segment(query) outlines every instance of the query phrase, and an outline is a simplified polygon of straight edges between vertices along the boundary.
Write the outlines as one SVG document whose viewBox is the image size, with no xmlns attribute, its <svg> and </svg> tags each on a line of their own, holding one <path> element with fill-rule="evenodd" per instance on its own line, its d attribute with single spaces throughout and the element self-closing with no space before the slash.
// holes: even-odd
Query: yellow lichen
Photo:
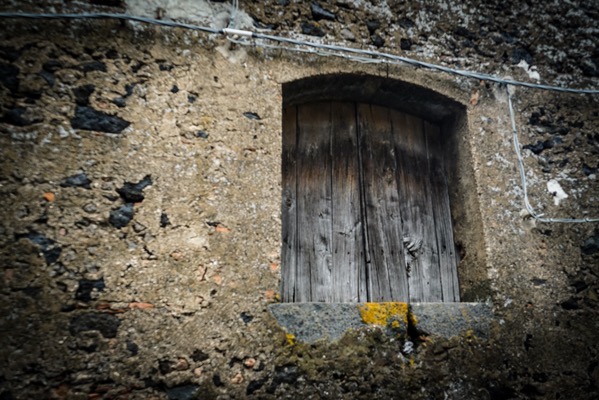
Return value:
<svg viewBox="0 0 599 400">
<path fill-rule="evenodd" d="M 292 346 L 296 343 L 296 339 L 295 335 L 291 334 L 292 333 L 287 333 L 286 336 L 286 338 L 288 345 Z"/>
<path fill-rule="evenodd" d="M 401 302 L 386 302 L 382 303 L 366 303 L 358 307 L 361 315 L 362 321 L 367 324 L 382 326 L 391 325 L 392 328 L 399 328 L 401 320 L 407 327 L 408 321 L 408 304 Z"/>
</svg>

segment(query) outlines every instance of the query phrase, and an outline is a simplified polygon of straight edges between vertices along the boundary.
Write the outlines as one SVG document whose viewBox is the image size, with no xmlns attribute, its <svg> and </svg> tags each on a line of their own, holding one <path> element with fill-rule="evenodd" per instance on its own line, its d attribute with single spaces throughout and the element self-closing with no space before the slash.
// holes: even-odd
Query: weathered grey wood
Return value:
<svg viewBox="0 0 599 400">
<path fill-rule="evenodd" d="M 295 106 L 291 106 L 283 109 L 282 132 L 282 202 L 281 206 L 282 220 L 282 240 L 281 271 L 282 275 L 281 286 L 281 294 L 283 302 L 295 302 L 295 292 L 297 268 L 297 251 L 298 247 L 297 238 L 297 219 L 296 152 L 297 130 L 297 110 Z"/>
<path fill-rule="evenodd" d="M 364 224 L 367 234 L 369 256 L 370 262 L 367 268 L 369 283 L 369 301 L 408 301 L 408 285 L 402 244 L 401 219 L 396 176 L 396 164 L 394 148 L 392 144 L 392 128 L 389 116 L 389 109 L 367 104 L 358 104 L 357 109 L 361 158 L 362 163 L 365 207 Z"/>
<path fill-rule="evenodd" d="M 332 258 L 331 171 L 331 104 L 327 103 L 316 103 L 298 106 L 298 117 L 299 123 L 297 146 L 297 186 L 301 192 L 298 196 L 298 247 L 296 287 L 296 301 L 332 302 Z"/>
<path fill-rule="evenodd" d="M 327 102 L 285 108 L 283 116 L 283 145 L 282 166 L 283 188 L 282 211 L 283 235 L 281 293 L 285 302 L 325 302 L 402 301 L 422 302 L 459 301 L 459 288 L 444 158 L 439 128 L 420 119 L 386 108 L 364 104 Z"/>
<path fill-rule="evenodd" d="M 426 121 L 424 125 L 427 143 L 427 151 L 431 184 L 431 196 L 434 214 L 439 261 L 443 302 L 460 302 L 457 268 L 457 259 L 455 251 L 447 182 L 445 154 L 439 127 Z"/>
<path fill-rule="evenodd" d="M 430 194 L 430 183 L 428 175 L 428 164 L 425 139 L 423 128 L 423 120 L 403 113 L 392 110 L 391 115 L 398 166 L 398 172 L 397 176 L 401 206 L 403 241 L 405 252 L 405 261 L 409 271 L 408 281 L 410 302 L 427 302 L 442 301 L 442 296 L 434 219 Z"/>
<path fill-rule="evenodd" d="M 333 302 L 367 302 L 366 277 L 366 261 L 364 251 L 363 229 L 361 219 L 359 166 L 356 125 L 356 111 L 354 103 L 341 103 L 333 102 L 331 107 L 332 149 L 333 153 L 332 164 L 332 221 L 333 243 L 332 262 Z"/>
</svg>

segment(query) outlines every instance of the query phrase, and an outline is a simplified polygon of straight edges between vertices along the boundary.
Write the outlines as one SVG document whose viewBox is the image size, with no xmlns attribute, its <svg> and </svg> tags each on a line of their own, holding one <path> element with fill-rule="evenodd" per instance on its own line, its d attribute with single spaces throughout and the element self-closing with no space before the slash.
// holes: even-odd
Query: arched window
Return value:
<svg viewBox="0 0 599 400">
<path fill-rule="evenodd" d="M 284 302 L 367 302 L 395 301 L 426 302 L 459 302 L 457 266 L 448 190 L 446 148 L 449 140 L 439 126 L 439 111 L 428 120 L 423 108 L 413 107 L 418 116 L 387 105 L 376 104 L 378 99 L 365 94 L 364 101 L 356 101 L 356 94 L 340 93 L 322 98 L 303 98 L 299 91 L 294 100 L 285 104 L 283 114 L 282 282 L 282 297 Z"/>
</svg>

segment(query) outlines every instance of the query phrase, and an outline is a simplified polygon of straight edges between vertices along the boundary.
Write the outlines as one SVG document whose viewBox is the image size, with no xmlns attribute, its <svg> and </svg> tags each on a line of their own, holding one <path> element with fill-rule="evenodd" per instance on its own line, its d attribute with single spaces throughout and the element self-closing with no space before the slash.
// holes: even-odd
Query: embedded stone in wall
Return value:
<svg viewBox="0 0 599 400">
<path fill-rule="evenodd" d="M 101 278 L 97 280 L 80 279 L 79 286 L 76 293 L 75 298 L 82 301 L 87 302 L 91 301 L 92 297 L 92 292 L 95 290 L 99 292 L 105 290 L 105 285 L 104 280 L 105 279 Z"/>
<path fill-rule="evenodd" d="M 12 65 L 4 64 L 0 64 L 0 82 L 8 89 L 12 92 L 17 92 L 19 85 L 19 80 L 18 76 L 20 71 L 19 68 Z"/>
<path fill-rule="evenodd" d="M 134 204 L 128 203 L 120 207 L 110 211 L 109 219 L 109 223 L 115 227 L 120 229 L 128 225 L 128 223 L 132 220 L 134 212 L 133 205 Z"/>
<path fill-rule="evenodd" d="M 593 236 L 592 236 L 586 240 L 581 248 L 583 254 L 586 255 L 591 255 L 599 252 L 599 231 Z"/>
<path fill-rule="evenodd" d="M 131 203 L 135 203 L 140 202 L 144 200 L 143 190 L 148 186 L 152 185 L 152 179 L 150 175 L 146 175 L 143 179 L 136 183 L 126 182 L 124 184 L 121 188 L 116 189 L 117 192 L 125 202 Z"/>
<path fill-rule="evenodd" d="M 85 84 L 87 85 L 82 85 L 73 89 L 73 94 L 75 97 L 76 104 L 80 106 L 89 106 L 89 96 L 93 93 L 95 89 L 95 85 L 89 84 Z"/>
<path fill-rule="evenodd" d="M 17 239 L 21 238 L 25 238 L 37 245 L 40 249 L 43 255 L 47 265 L 49 265 L 57 261 L 62 253 L 62 249 L 54 240 L 47 238 L 44 234 L 36 232 L 31 232 L 31 233 L 17 237 Z"/>
<path fill-rule="evenodd" d="M 62 187 L 81 187 L 87 189 L 91 189 L 91 181 L 85 173 L 76 174 L 68 177 L 59 185 Z"/>
<path fill-rule="evenodd" d="M 73 336 L 81 332 L 90 331 L 98 331 L 106 338 L 112 338 L 116 337 L 121 322 L 118 318 L 111 314 L 97 313 L 91 313 L 81 314 L 76 316 L 71 319 L 69 327 L 69 331 Z"/>
<path fill-rule="evenodd" d="M 311 10 L 314 20 L 318 21 L 324 19 L 330 20 L 334 21 L 336 18 L 335 14 L 323 8 L 318 4 L 316 3 L 312 3 L 311 6 Z"/>
<path fill-rule="evenodd" d="M 108 133 L 120 133 L 131 124 L 127 121 L 117 116 L 110 115 L 86 106 L 77 106 L 74 117 L 71 120 L 71 125 L 74 129 L 78 129 L 103 132 Z"/>
<path fill-rule="evenodd" d="M 20 107 L 15 107 L 15 108 L 7 110 L 3 116 L 0 121 L 8 124 L 21 127 L 31 125 L 35 123 L 40 122 L 43 120 L 41 117 L 33 115 L 26 108 Z"/>
<path fill-rule="evenodd" d="M 318 26 L 316 24 L 309 22 L 303 22 L 301 25 L 302 33 L 308 35 L 321 37 L 325 35 L 324 31 Z"/>
</svg>

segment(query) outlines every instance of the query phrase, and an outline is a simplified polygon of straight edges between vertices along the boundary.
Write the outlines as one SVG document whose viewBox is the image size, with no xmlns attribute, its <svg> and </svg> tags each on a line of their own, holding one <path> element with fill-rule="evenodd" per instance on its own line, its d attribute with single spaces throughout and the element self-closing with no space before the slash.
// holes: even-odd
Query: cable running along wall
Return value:
<svg viewBox="0 0 599 400">
<path fill-rule="evenodd" d="M 239 44 L 255 46 L 266 48 L 275 48 L 290 51 L 311 53 L 316 55 L 341 57 L 354 61 L 366 63 L 378 63 L 405 64 L 443 72 L 463 77 L 501 84 L 507 87 L 514 86 L 565 93 L 599 95 L 599 89 L 580 89 L 525 82 L 502 78 L 488 74 L 457 69 L 387 53 L 328 44 L 318 43 L 264 34 L 257 32 L 229 28 L 220 29 L 177 22 L 115 13 L 91 13 L 67 14 L 2 12 L 0 18 L 57 19 L 111 19 L 126 20 L 163 26 L 193 30 L 214 34 L 225 35 L 227 39 Z M 578 223 L 599 222 L 599 218 L 548 218 L 536 213 L 529 202 L 526 176 L 519 142 L 511 93 L 507 90 L 509 110 L 515 152 L 524 195 L 524 204 L 531 217 L 540 222 L 551 223 Z M 234 1 L 234 9 L 229 26 L 234 26 L 234 20 L 238 9 L 237 1 Z M 259 40 L 295 46 L 299 47 L 280 46 L 256 41 Z M 244 38 L 244 40 L 238 40 L 232 36 Z"/>
</svg>

